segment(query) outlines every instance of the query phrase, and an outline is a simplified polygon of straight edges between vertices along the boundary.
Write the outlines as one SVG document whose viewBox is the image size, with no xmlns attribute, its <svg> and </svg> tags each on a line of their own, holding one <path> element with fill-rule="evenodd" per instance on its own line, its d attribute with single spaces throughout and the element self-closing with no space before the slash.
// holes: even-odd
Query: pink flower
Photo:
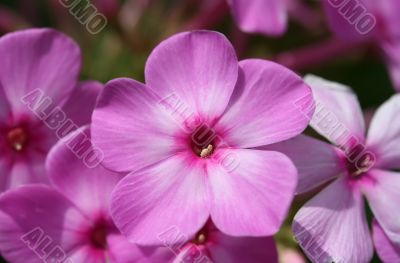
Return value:
<svg viewBox="0 0 400 263">
<path fill-rule="evenodd" d="M 288 21 L 288 1 L 284 0 L 254 0 L 250 1 L 244 0 L 227 0 L 231 8 L 232 13 L 238 25 L 243 31 L 251 33 L 260 33 L 273 36 L 279 36 L 286 32 Z"/>
<path fill-rule="evenodd" d="M 373 117 L 367 137 L 362 113 L 356 95 L 348 88 L 340 84 L 327 81 L 310 75 L 305 81 L 312 87 L 317 106 L 315 113 L 311 122 L 311 126 L 335 146 L 313 138 L 302 135 L 292 140 L 266 148 L 272 150 L 279 150 L 291 157 L 299 171 L 299 183 L 297 193 L 303 193 L 320 186 L 326 186 L 322 191 L 309 201 L 299 210 L 294 219 L 293 228 L 296 238 L 309 257 L 314 262 L 328 262 L 326 261 L 360 263 L 369 262 L 373 254 L 372 242 L 365 214 L 363 195 L 367 199 L 370 207 L 380 225 L 393 242 L 400 242 L 400 211 L 397 204 L 400 197 L 400 174 L 389 170 L 399 168 L 400 160 L 400 125 L 396 119 L 400 112 L 400 95 L 394 96 L 380 107 Z"/>
<path fill-rule="evenodd" d="M 145 72 L 146 85 L 130 79 L 117 79 L 108 83 L 102 93 L 93 115 L 92 137 L 95 145 L 104 151 L 104 165 L 109 169 L 120 172 L 131 172 L 117 186 L 112 195 L 111 213 L 117 226 L 133 243 L 160 245 L 159 234 L 174 226 L 187 237 L 193 236 L 210 218 L 223 233 L 234 236 L 266 236 L 275 234 L 285 217 L 293 196 L 297 179 L 295 167 L 285 155 L 277 152 L 259 150 L 257 147 L 292 138 L 304 130 L 312 113 L 313 101 L 310 89 L 296 74 L 281 66 L 268 61 L 251 59 L 238 62 L 233 48 L 223 35 L 209 31 L 194 31 L 175 35 L 161 43 L 152 53 L 147 62 Z"/>
<path fill-rule="evenodd" d="M 394 244 L 387 236 L 382 228 L 376 220 L 374 220 L 373 223 L 373 238 L 376 250 L 381 260 L 385 263 L 389 263 L 400 262 L 400 244 Z"/>
<path fill-rule="evenodd" d="M 31 29 L 8 34 L 0 38 L 0 55 L 1 59 L 0 74 L 0 191 L 24 184 L 38 182 L 46 182 L 46 174 L 44 170 L 44 163 L 48 150 L 57 140 L 57 136 L 63 135 L 81 125 L 88 123 L 99 91 L 103 87 L 100 83 L 89 81 L 78 84 L 78 78 L 81 62 L 81 56 L 79 48 L 76 43 L 61 33 L 48 29 Z M 61 112 L 74 123 L 60 130 L 56 130 L 61 124 Z"/>
<path fill-rule="evenodd" d="M 188 262 L 186 263 L 206 262 L 223 263 L 228 262 L 232 263 L 253 262 L 278 262 L 277 253 L 275 243 L 273 237 L 232 237 L 224 234 L 216 229 L 212 222 L 208 222 L 202 229 L 193 236 L 191 240 L 182 244 L 177 243 L 169 247 L 176 255 L 176 256 L 172 263 Z M 176 233 L 173 228 L 161 236 L 163 238 L 173 234 L 173 238 L 179 237 L 179 233 Z"/>
<path fill-rule="evenodd" d="M 42 185 L 34 185 L 24 186 L 4 193 L 0 199 L 0 250 L 5 258 L 11 263 L 27 262 L 31 263 L 50 262 L 101 263 L 105 262 L 124 263 L 139 262 L 144 263 L 167 262 L 172 256 L 172 252 L 165 248 L 142 248 L 129 243 L 120 233 L 114 225 L 109 214 L 109 200 L 111 192 L 117 182 L 121 179 L 122 175 L 110 172 L 99 166 L 95 168 L 88 168 L 73 153 L 67 145 L 69 140 L 79 140 L 83 136 L 90 136 L 89 127 L 82 127 L 58 142 L 49 155 L 47 166 L 53 187 Z"/>
<path fill-rule="evenodd" d="M 330 26 L 337 35 L 348 41 L 354 41 L 372 43 L 376 45 L 381 49 L 390 72 L 396 89 L 400 91 L 400 29 L 398 25 L 400 24 L 400 2 L 396 0 L 388 0 L 383 2 L 379 1 L 365 0 L 352 0 L 348 1 L 338 0 L 322 1 L 325 9 Z"/>
</svg>

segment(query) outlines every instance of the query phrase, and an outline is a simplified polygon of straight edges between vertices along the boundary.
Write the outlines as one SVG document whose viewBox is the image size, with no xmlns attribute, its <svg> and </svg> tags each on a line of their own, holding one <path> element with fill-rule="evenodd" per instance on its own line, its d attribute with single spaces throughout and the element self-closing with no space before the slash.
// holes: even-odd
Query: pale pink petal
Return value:
<svg viewBox="0 0 400 263">
<path fill-rule="evenodd" d="M 232 147 L 248 148 L 266 145 L 288 139 L 298 135 L 306 128 L 312 116 L 314 103 L 310 88 L 304 83 L 302 79 L 293 72 L 279 65 L 269 61 L 263 60 L 249 59 L 240 62 L 240 72 L 238 82 L 227 110 L 217 124 L 216 130 L 221 130 L 222 135 L 225 143 Z"/>
<path fill-rule="evenodd" d="M 84 242 L 84 237 L 80 231 L 88 225 L 87 220 L 76 207 L 56 191 L 46 186 L 34 185 L 24 186 L 17 189 L 9 191 L 2 195 L 0 199 L 0 250 L 5 258 L 11 262 L 38 262 L 44 262 L 36 256 L 49 256 L 51 251 L 54 247 L 58 246 L 67 254 L 78 246 Z M 47 239 L 52 240 L 44 252 L 34 247 Z"/>
<path fill-rule="evenodd" d="M 112 191 L 123 175 L 114 173 L 106 169 L 98 163 L 102 160 L 95 161 L 96 167 L 89 167 L 85 162 L 86 158 L 81 158 L 71 150 L 68 143 L 75 140 L 87 140 L 88 144 L 86 151 L 87 154 L 93 153 L 94 158 L 98 154 L 98 159 L 102 156 L 93 149 L 90 144 L 90 130 L 88 126 L 84 126 L 68 135 L 57 143 L 48 155 L 46 167 L 52 184 L 62 193 L 75 204 L 80 207 L 82 211 L 90 217 L 95 218 L 99 213 L 108 214 L 110 196 Z"/>
<path fill-rule="evenodd" d="M 394 244 L 387 236 L 382 228 L 376 220 L 374 220 L 372 225 L 373 227 L 373 238 L 376 250 L 378 254 L 380 259 L 385 263 L 391 263 L 400 262 L 400 244 Z"/>
<path fill-rule="evenodd" d="M 44 95 L 50 97 L 53 101 L 53 105 L 62 105 L 68 99 L 74 88 L 77 81 L 81 63 L 81 56 L 79 48 L 77 44 L 65 35 L 57 31 L 50 29 L 28 29 L 7 34 L 0 39 L 0 52 L 2 62 L 0 66 L 0 82 L 14 114 L 23 113 L 30 113 L 28 107 L 22 102 L 22 98 L 29 94 L 36 89 L 40 89 Z"/>
<path fill-rule="evenodd" d="M 218 161 L 209 164 L 207 168 L 208 179 L 210 182 L 212 198 L 211 217 L 217 228 L 226 234 L 234 236 L 266 236 L 275 234 L 279 229 L 286 216 L 294 195 L 295 190 L 297 183 L 297 173 L 296 169 L 288 157 L 278 152 L 255 150 L 219 150 L 215 154 Z"/>
<path fill-rule="evenodd" d="M 324 142 L 305 135 L 300 135 L 292 139 L 264 147 L 262 149 L 282 152 L 292 160 L 298 170 L 299 180 L 296 193 L 301 194 L 313 189 L 322 184 L 338 176 L 344 172 L 342 165 L 342 161 L 338 154 L 338 149 L 331 145 Z"/>
<path fill-rule="evenodd" d="M 360 192 L 356 189 L 351 187 L 345 179 L 341 178 L 334 182 L 303 206 L 295 216 L 293 226 L 293 231 L 297 240 L 309 258 L 314 262 L 322 263 L 329 262 L 342 262 L 363 263 L 371 261 L 373 253 L 373 248 L 364 209 L 364 201 Z"/>
<path fill-rule="evenodd" d="M 372 149 L 376 156 L 377 160 L 375 166 L 386 169 L 400 168 L 400 124 L 398 120 L 398 117 L 400 113 L 400 94 L 394 96 L 383 104 L 376 112 L 372 120 L 368 133 L 367 144 L 370 149 Z"/>
<path fill-rule="evenodd" d="M 400 211 L 398 208 L 398 203 L 400 199 L 400 173 L 380 170 L 374 170 L 368 172 L 369 177 L 373 179 L 367 181 L 363 186 L 363 191 L 366 196 L 371 209 L 379 223 L 391 240 L 400 244 Z"/>
<path fill-rule="evenodd" d="M 113 192 L 111 204 L 111 214 L 117 226 L 121 231 L 132 242 L 144 245 L 159 245 L 165 242 L 171 242 L 176 241 L 174 236 L 163 235 L 173 228 L 178 229 L 181 234 L 188 238 L 196 233 L 205 223 L 209 216 L 209 196 L 207 182 L 207 175 L 202 160 L 193 160 L 191 155 L 182 154 L 178 154 L 150 167 L 137 172 L 132 173 L 122 179 Z"/>
<path fill-rule="evenodd" d="M 101 94 L 92 118 L 92 136 L 94 145 L 100 148 L 104 154 L 104 160 L 103 164 L 108 168 L 120 172 L 126 172 L 138 170 L 149 165 L 152 165 L 173 155 L 181 150 L 183 146 L 176 144 L 174 136 L 181 130 L 180 127 L 166 111 L 160 106 L 158 98 L 151 92 L 151 90 L 140 83 L 129 79 L 117 79 L 108 83 Z"/>
<path fill-rule="evenodd" d="M 276 245 L 273 237 L 262 237 L 258 238 L 250 237 L 232 237 L 219 232 L 212 235 L 213 242 L 208 247 L 208 251 L 211 259 L 217 263 L 226 263 L 261 262 L 277 263 L 278 259 Z"/>
<path fill-rule="evenodd" d="M 272 36 L 281 36 L 287 29 L 288 18 L 285 1 L 281 0 L 254 0 L 250 1 L 244 0 L 227 0 L 231 7 L 233 15 L 239 26 L 243 31 L 251 33 L 260 33 Z"/>
<path fill-rule="evenodd" d="M 174 110 L 184 110 L 188 115 L 193 114 L 198 114 L 210 120 L 217 118 L 222 114 L 228 103 L 237 80 L 238 68 L 238 64 L 234 49 L 225 36 L 219 33 L 210 31 L 192 31 L 175 35 L 164 41 L 155 48 L 149 57 L 146 65 L 145 72 L 146 85 L 152 89 L 159 95 L 161 99 L 167 99 L 175 95 L 177 98 Z"/>
<path fill-rule="evenodd" d="M 316 109 L 310 125 L 319 133 L 327 139 L 338 146 L 343 147 L 349 147 L 356 143 L 363 143 L 365 138 L 365 124 L 361 108 L 356 95 L 349 87 L 338 83 L 329 81 L 313 75 L 309 75 L 305 77 L 305 81 L 311 86 L 316 103 Z"/>
<path fill-rule="evenodd" d="M 102 83 L 95 81 L 85 81 L 78 84 L 63 108 L 67 119 L 71 119 L 75 125 L 79 127 L 85 125 L 89 124 L 91 121 L 92 113 L 95 107 L 96 102 L 99 95 L 103 87 Z"/>
</svg>

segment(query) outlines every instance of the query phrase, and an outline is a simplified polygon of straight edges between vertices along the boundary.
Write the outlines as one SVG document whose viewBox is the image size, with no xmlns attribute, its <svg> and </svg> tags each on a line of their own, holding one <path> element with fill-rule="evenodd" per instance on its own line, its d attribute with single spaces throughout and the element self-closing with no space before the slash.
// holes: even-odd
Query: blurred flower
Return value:
<svg viewBox="0 0 400 263">
<path fill-rule="evenodd" d="M 232 10 L 233 15 L 239 26 L 243 31 L 251 33 L 260 33 L 273 36 L 279 36 L 286 32 L 288 20 L 288 0 L 254 0 L 250 1 L 246 0 L 227 0 Z"/>
<path fill-rule="evenodd" d="M 47 181 L 44 163 L 48 150 L 57 140 L 56 132 L 47 127 L 61 124 L 60 115 L 62 111 L 75 124 L 65 128 L 61 134 L 65 135 L 78 126 L 89 123 L 91 114 L 98 94 L 102 86 L 100 83 L 89 81 L 78 84 L 78 78 L 81 62 L 81 54 L 77 44 L 61 33 L 48 29 L 30 29 L 5 35 L 0 40 L 0 54 L 2 61 L 0 68 L 0 150 L 0 191 L 18 186 L 22 184 Z M 37 117 L 40 111 L 41 117 Z"/>
<path fill-rule="evenodd" d="M 331 182 L 330 184 L 302 207 L 294 218 L 293 229 L 296 239 L 305 251 L 309 258 L 316 262 L 348 262 L 361 263 L 370 261 L 373 254 L 372 242 L 365 214 L 363 195 L 367 198 L 369 204 L 375 216 L 390 239 L 396 242 L 400 242 L 400 210 L 396 208 L 400 195 L 400 174 L 388 170 L 399 168 L 400 160 L 400 125 L 396 119 L 400 112 L 400 95 L 394 96 L 379 108 L 373 118 L 367 136 L 365 136 L 365 127 L 362 112 L 355 94 L 348 88 L 343 85 L 327 81 L 310 75 L 305 80 L 312 88 L 316 102 L 317 108 L 310 124 L 318 132 L 336 146 L 331 145 L 313 138 L 302 135 L 292 140 L 275 145 L 266 149 L 282 151 L 290 157 L 299 169 L 299 183 L 297 191 L 299 194 Z"/>
<path fill-rule="evenodd" d="M 231 8 L 232 13 L 240 29 L 249 33 L 260 33 L 269 36 L 282 36 L 287 30 L 289 15 L 306 27 L 315 30 L 319 24 L 320 20 L 317 14 L 304 3 L 300 0 L 254 0 L 250 1 L 244 0 L 227 0 L 227 1 Z"/>
<path fill-rule="evenodd" d="M 224 234 L 216 229 L 216 227 L 209 221 L 193 238 L 182 247 L 174 261 L 175 262 L 185 262 L 189 263 L 204 262 L 223 263 L 228 262 L 232 263 L 255 262 L 262 262 L 277 263 L 277 253 L 274 239 L 271 237 L 232 237 Z"/>
<path fill-rule="evenodd" d="M 376 249 L 379 256 L 381 260 L 385 263 L 389 263 L 400 262 L 400 244 L 395 244 L 389 239 L 380 225 L 375 219 L 373 222 L 373 238 Z"/>
<path fill-rule="evenodd" d="M 293 249 L 283 248 L 279 250 L 279 263 L 306 263 L 306 261 L 300 252 L 297 251 Z"/>
<path fill-rule="evenodd" d="M 380 47 L 384 56 L 396 89 L 400 91 L 400 15 L 400 2 L 397 0 L 389 0 L 382 2 L 378 1 L 364 0 L 357 1 L 353 0 L 349 1 L 322 1 L 331 29 L 339 36 L 348 41 L 372 43 Z"/>
<path fill-rule="evenodd" d="M 193 31 L 174 35 L 155 48 L 147 61 L 145 72 L 146 86 L 131 79 L 117 79 L 108 83 L 101 96 L 93 116 L 92 138 L 94 142 L 105 154 L 104 165 L 113 171 L 132 172 L 117 185 L 112 197 L 112 215 L 117 226 L 131 241 L 141 244 L 158 244 L 157 235 L 172 226 L 176 226 L 186 236 L 193 236 L 206 222 L 210 216 L 217 228 L 226 234 L 236 236 L 265 236 L 275 234 L 287 213 L 296 183 L 296 169 L 287 157 L 277 152 L 256 150 L 256 147 L 288 139 L 297 135 L 304 130 L 312 113 L 313 101 L 311 91 L 301 78 L 289 70 L 272 62 L 261 60 L 245 60 L 238 63 L 233 47 L 222 34 L 209 31 Z M 303 98 L 302 108 L 293 103 Z"/>
<path fill-rule="evenodd" d="M 122 263 L 139 262 L 143 263 L 166 262 L 173 254 L 166 248 L 142 248 L 129 243 L 120 233 L 114 225 L 109 214 L 109 198 L 112 190 L 117 182 L 121 179 L 122 175 L 110 172 L 100 166 L 93 168 L 87 168 L 72 152 L 67 145 L 67 141 L 79 139 L 81 135 L 90 136 L 89 127 L 83 127 L 58 142 L 49 155 L 47 164 L 50 178 L 53 187 L 41 185 L 30 185 L 6 192 L 0 199 L 0 249 L 7 260 L 12 263 L 23 262 L 39 263 L 44 261 L 48 262 L 101 263 L 105 262 Z"/>
</svg>

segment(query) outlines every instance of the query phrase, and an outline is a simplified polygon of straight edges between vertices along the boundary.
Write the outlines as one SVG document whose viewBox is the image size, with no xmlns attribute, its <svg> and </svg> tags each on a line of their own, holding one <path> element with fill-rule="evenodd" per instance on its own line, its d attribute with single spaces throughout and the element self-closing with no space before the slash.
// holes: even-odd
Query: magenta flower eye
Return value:
<svg viewBox="0 0 400 263">
<path fill-rule="evenodd" d="M 88 234 L 90 237 L 90 239 L 92 246 L 98 249 L 103 249 L 101 250 L 107 249 L 107 237 L 110 231 L 110 227 L 108 223 L 103 220 L 100 220 L 95 222 L 93 227 L 91 228 L 90 229 Z"/>
<path fill-rule="evenodd" d="M 28 131 L 23 127 L 17 127 L 10 130 L 9 130 L 6 137 L 7 137 L 7 142 L 8 144 L 14 151 L 19 152 L 23 151 L 28 145 L 30 140 Z"/>
</svg>

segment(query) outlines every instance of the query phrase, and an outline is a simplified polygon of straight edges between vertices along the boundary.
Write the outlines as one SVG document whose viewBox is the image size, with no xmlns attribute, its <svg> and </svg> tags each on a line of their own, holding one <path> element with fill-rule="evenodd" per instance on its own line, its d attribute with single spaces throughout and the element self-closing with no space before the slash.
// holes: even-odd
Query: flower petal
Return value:
<svg viewBox="0 0 400 263">
<path fill-rule="evenodd" d="M 397 119 L 400 113 L 400 94 L 395 95 L 381 106 L 376 112 L 372 120 L 369 130 L 367 140 L 367 145 L 376 155 L 377 161 L 375 165 L 377 167 L 391 169 L 400 168 L 400 124 Z"/>
<path fill-rule="evenodd" d="M 211 217 L 217 228 L 226 234 L 233 236 L 266 236 L 275 234 L 279 229 L 288 212 L 293 197 L 297 182 L 297 173 L 296 169 L 288 157 L 279 152 L 252 150 L 220 150 L 215 153 L 219 161 L 210 163 L 207 170 L 208 178 L 210 182 L 212 197 Z"/>
<path fill-rule="evenodd" d="M 385 263 L 389 263 L 400 262 L 400 245 L 397 245 L 390 241 L 389 239 L 382 228 L 376 220 L 374 220 L 373 223 L 373 236 L 375 247 L 380 259 Z"/>
<path fill-rule="evenodd" d="M 255 262 L 278 262 L 277 250 L 274 239 L 273 237 L 261 237 L 257 238 L 251 237 L 232 237 L 219 232 L 218 232 L 213 235 L 213 243 L 208 246 L 210 257 L 214 262 L 227 262 L 232 263 Z"/>
<path fill-rule="evenodd" d="M 128 242 L 124 236 L 117 234 L 119 235 L 109 235 L 107 244 L 108 243 L 111 261 L 109 262 L 122 263 L 142 263 L 171 262 L 174 255 L 172 251 L 168 248 L 164 247 L 140 247 Z"/>
<path fill-rule="evenodd" d="M 146 87 L 142 84 L 133 80 L 127 79 L 117 79 L 108 83 L 101 94 L 92 118 L 92 133 L 93 143 L 103 151 L 104 155 L 104 160 L 103 164 L 109 169 L 120 172 L 126 172 L 135 171 L 158 162 L 172 156 L 181 149 L 181 145 L 177 144 L 175 140 L 175 135 L 180 131 L 180 127 L 172 118 L 159 104 L 158 98 Z"/>
<path fill-rule="evenodd" d="M 356 140 L 357 143 L 364 142 L 365 136 L 365 127 L 363 115 L 357 97 L 350 88 L 344 85 L 326 80 L 312 75 L 305 76 L 305 81 L 311 86 L 316 103 L 316 110 L 310 124 L 315 130 L 327 139 L 338 146 L 343 147 L 351 147 Z M 349 140 L 349 136 L 354 136 L 354 139 Z"/>
<path fill-rule="evenodd" d="M 240 62 L 240 70 L 239 79 L 227 110 L 218 123 L 216 129 L 221 131 L 224 140 L 229 146 L 234 147 L 246 148 L 266 145 L 288 139 L 300 134 L 307 126 L 312 115 L 313 111 L 313 100 L 310 88 L 305 84 L 301 78 L 291 71 L 277 64 L 264 60 L 249 59 Z"/>
<path fill-rule="evenodd" d="M 95 81 L 85 81 L 78 84 L 75 89 L 71 96 L 64 106 L 63 109 L 67 117 L 72 120 L 75 125 L 79 127 L 89 124 L 91 121 L 92 114 L 98 97 L 103 87 L 102 83 Z"/>
<path fill-rule="evenodd" d="M 35 185 L 21 187 L 7 192 L 0 197 L 0 249 L 4 257 L 11 262 L 43 262 L 38 256 L 50 256 L 40 250 L 40 243 L 47 244 L 49 238 L 50 242 L 46 250 L 48 254 L 55 246 L 59 246 L 67 255 L 84 241 L 84 238 L 79 231 L 87 224 L 87 219 L 66 199 L 60 194 L 47 186 Z"/>
<path fill-rule="evenodd" d="M 192 161 L 192 157 L 181 154 L 174 156 L 151 167 L 130 174 L 120 181 L 112 194 L 111 209 L 112 216 L 117 226 L 121 231 L 131 242 L 142 245 L 158 245 L 168 242 L 175 242 L 176 235 L 166 235 L 171 229 L 176 228 L 183 237 L 192 237 L 205 223 L 209 216 L 209 204 L 207 178 L 203 162 Z"/>
<path fill-rule="evenodd" d="M 231 6 L 233 15 L 239 26 L 243 31 L 251 33 L 260 33 L 272 36 L 281 36 L 287 29 L 288 18 L 285 1 L 279 0 L 255 0 L 251 1 L 241 0 L 229 0 L 228 2 Z"/>
<path fill-rule="evenodd" d="M 303 206 L 295 216 L 293 226 L 293 231 L 297 240 L 309 258 L 314 262 L 342 262 L 363 263 L 368 262 L 372 259 L 373 253 L 373 248 L 371 239 L 364 210 L 364 205 L 362 196 L 358 190 L 352 188 L 344 178 L 340 178 L 334 182 Z"/>
<path fill-rule="evenodd" d="M 324 1 L 322 2 L 329 25 L 331 29 L 335 34 L 348 41 L 368 41 L 380 36 L 380 33 L 376 25 L 376 21 L 380 4 L 377 4 L 376 1 L 366 0 L 362 0 L 358 1 Z M 383 26 L 386 27 L 386 22 L 385 20 Z M 362 13 L 358 12 L 362 11 Z"/>
<path fill-rule="evenodd" d="M 262 149 L 282 152 L 292 160 L 298 170 L 299 180 L 296 193 L 299 194 L 307 192 L 343 173 L 343 170 L 339 156 L 335 147 L 324 142 L 305 135 L 300 135 L 292 139 L 264 147 Z"/>
<path fill-rule="evenodd" d="M 101 158 L 100 153 L 96 153 L 89 143 L 85 152 L 84 158 L 79 158 L 75 152 L 71 148 L 68 143 L 72 141 L 78 141 L 82 140 L 90 142 L 90 130 L 88 126 L 84 126 L 58 142 L 51 151 L 48 156 L 46 165 L 49 176 L 52 183 L 56 188 L 75 204 L 85 213 L 90 217 L 95 218 L 99 213 L 108 214 L 110 196 L 112 191 L 118 182 L 122 177 L 122 175 L 111 172 L 100 165 L 98 160 L 95 161 L 96 166 L 90 167 L 85 163 L 86 157 L 93 153 L 93 158 L 97 157 Z"/>
<path fill-rule="evenodd" d="M 145 72 L 146 85 L 155 91 L 162 99 L 166 99 L 172 96 L 176 96 L 178 100 L 176 107 L 182 107 L 191 114 L 199 114 L 209 120 L 213 120 L 221 115 L 227 106 L 237 80 L 238 68 L 237 58 L 234 49 L 225 36 L 219 33 L 210 31 L 192 31 L 175 35 L 164 41 L 154 49 L 147 61 Z"/>
<path fill-rule="evenodd" d="M 81 56 L 79 48 L 77 44 L 65 35 L 57 31 L 49 29 L 29 29 L 7 34 L 0 39 L 0 52 L 2 60 L 0 67 L 0 82 L 11 106 L 13 114 L 17 115 L 30 112 L 27 106 L 22 103 L 22 98 L 34 90 L 39 89 L 53 100 L 53 105 L 61 105 L 66 102 L 73 90 L 77 81 L 81 63 Z"/>
<path fill-rule="evenodd" d="M 391 240 L 400 244 L 400 211 L 398 208 L 398 200 L 400 200 L 400 173 L 380 170 L 374 170 L 368 172 L 369 177 L 373 179 L 364 184 L 363 185 L 363 191 L 366 196 L 371 209 L 379 223 Z"/>
</svg>

